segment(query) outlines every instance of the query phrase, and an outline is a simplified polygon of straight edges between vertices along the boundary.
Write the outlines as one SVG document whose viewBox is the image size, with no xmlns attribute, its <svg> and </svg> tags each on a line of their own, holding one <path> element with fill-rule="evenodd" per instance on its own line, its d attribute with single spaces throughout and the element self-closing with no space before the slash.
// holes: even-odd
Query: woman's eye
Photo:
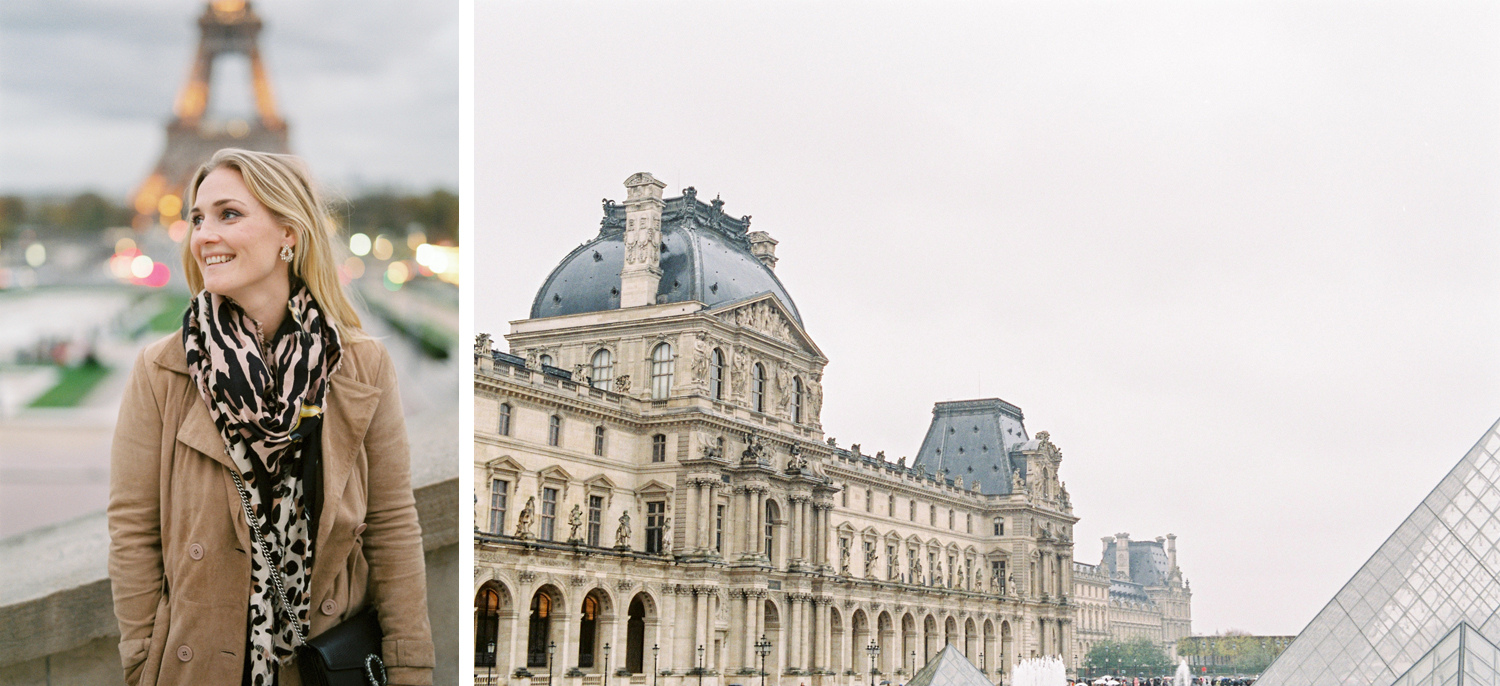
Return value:
<svg viewBox="0 0 1500 686">
<path fill-rule="evenodd" d="M 199 227 L 202 223 L 203 219 L 203 215 L 194 215 L 190 217 L 190 223 L 193 228 Z"/>
<path fill-rule="evenodd" d="M 236 210 L 230 209 L 224 209 L 221 215 L 221 219 L 228 219 L 236 217 L 241 216 Z"/>
</svg>

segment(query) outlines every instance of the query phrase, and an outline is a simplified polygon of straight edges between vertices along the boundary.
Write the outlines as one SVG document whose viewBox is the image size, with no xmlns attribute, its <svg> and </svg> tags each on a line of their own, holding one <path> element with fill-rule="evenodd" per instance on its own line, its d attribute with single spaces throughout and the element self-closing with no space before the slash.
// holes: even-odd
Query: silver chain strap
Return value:
<svg viewBox="0 0 1500 686">
<path fill-rule="evenodd" d="M 240 475 L 237 471 L 229 470 L 237 488 L 250 530 L 252 538 L 261 551 L 272 571 L 271 579 L 282 608 L 292 626 L 298 645 L 306 645 L 306 640 L 299 622 L 293 613 L 286 594 L 279 566 L 271 555 L 270 547 L 261 535 L 248 495 Z"/>
</svg>

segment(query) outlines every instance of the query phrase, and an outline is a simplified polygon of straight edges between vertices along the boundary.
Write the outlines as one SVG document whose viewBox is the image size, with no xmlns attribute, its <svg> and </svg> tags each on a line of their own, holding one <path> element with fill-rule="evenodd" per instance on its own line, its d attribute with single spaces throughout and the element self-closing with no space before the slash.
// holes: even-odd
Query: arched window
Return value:
<svg viewBox="0 0 1500 686">
<path fill-rule="evenodd" d="M 717 347 L 711 351 L 710 358 L 709 383 L 709 391 L 711 399 L 723 400 L 723 391 L 725 368 L 723 351 Z"/>
<path fill-rule="evenodd" d="M 500 600 L 498 592 L 491 588 L 483 588 L 475 602 L 475 667 L 491 667 L 495 665 L 496 654 L 489 651 L 489 644 L 497 642 Z M 497 644 L 496 651 L 501 648 Z"/>
<path fill-rule="evenodd" d="M 548 445 L 553 446 L 560 446 L 560 433 L 561 419 L 559 415 L 553 415 L 549 418 L 548 441 Z"/>
<path fill-rule="evenodd" d="M 591 384 L 594 388 L 602 390 L 609 390 L 613 377 L 613 366 L 611 352 L 607 349 L 600 349 L 593 354 L 591 362 Z"/>
<path fill-rule="evenodd" d="M 751 401 L 753 409 L 758 412 L 765 412 L 765 397 L 766 375 L 764 367 L 760 363 L 756 363 L 753 368 L 752 391 Z"/>
<path fill-rule="evenodd" d="M 793 377 L 793 384 L 792 412 L 794 423 L 802 423 L 803 394 L 803 385 L 799 377 Z"/>
<path fill-rule="evenodd" d="M 605 428 L 602 424 L 595 427 L 594 438 L 594 454 L 597 456 L 603 456 L 605 451 Z"/>
<path fill-rule="evenodd" d="M 499 407 L 499 417 L 497 429 L 497 433 L 502 436 L 510 434 L 510 429 L 512 408 L 509 403 L 501 403 Z"/>
<path fill-rule="evenodd" d="M 661 343 L 654 348 L 652 354 L 652 400 L 665 400 L 669 395 L 672 384 L 673 370 L 673 357 L 671 344 Z"/>
<path fill-rule="evenodd" d="M 542 591 L 538 591 L 533 597 L 530 609 L 527 654 L 527 667 L 546 667 L 548 663 L 548 653 L 547 646 L 551 637 L 550 632 L 551 597 Z"/>
</svg>

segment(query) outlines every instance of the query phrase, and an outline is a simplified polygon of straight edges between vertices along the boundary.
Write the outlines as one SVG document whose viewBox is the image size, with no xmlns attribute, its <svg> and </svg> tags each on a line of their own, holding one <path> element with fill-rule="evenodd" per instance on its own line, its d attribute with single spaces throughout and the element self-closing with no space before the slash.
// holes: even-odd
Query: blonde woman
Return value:
<svg viewBox="0 0 1500 686">
<path fill-rule="evenodd" d="M 383 346 L 366 335 L 336 276 L 333 244 L 337 231 L 299 158 L 226 148 L 197 170 L 186 192 L 192 236 L 184 245 L 183 264 L 193 296 L 180 331 L 146 348 L 137 360 L 122 404 L 113 444 L 108 515 L 111 539 L 109 566 L 126 680 L 130 684 L 301 684 L 293 653 L 300 643 L 373 606 L 384 637 L 380 657 L 391 684 L 430 684 L 434 657 L 426 606 L 424 557 L 409 473 L 408 446 L 392 362 Z M 252 536 L 247 520 L 253 517 L 260 536 Z"/>
</svg>

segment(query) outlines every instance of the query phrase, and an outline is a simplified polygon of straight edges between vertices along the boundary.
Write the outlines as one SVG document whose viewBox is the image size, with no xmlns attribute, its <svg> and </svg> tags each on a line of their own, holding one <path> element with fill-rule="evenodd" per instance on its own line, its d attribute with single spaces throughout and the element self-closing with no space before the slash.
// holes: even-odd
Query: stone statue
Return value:
<svg viewBox="0 0 1500 686">
<path fill-rule="evenodd" d="M 841 546 L 841 563 L 840 568 L 842 576 L 850 576 L 850 552 L 847 546 Z"/>
<path fill-rule="evenodd" d="M 518 516 L 515 537 L 519 539 L 526 540 L 532 538 L 531 527 L 534 518 L 535 510 L 535 497 L 533 496 L 528 498 L 527 502 Z"/>
<path fill-rule="evenodd" d="M 1025 483 L 1019 470 L 1012 471 L 1012 492 L 1015 493 L 1021 492 L 1026 490 Z"/>
<path fill-rule="evenodd" d="M 528 370 L 533 371 L 541 371 L 542 367 L 538 351 L 533 349 L 526 352 L 526 360 L 525 365 Z"/>
<path fill-rule="evenodd" d="M 711 441 L 705 436 L 704 444 L 701 448 L 702 456 L 706 459 L 723 460 L 723 454 L 722 439 L 715 441 Z"/>
<path fill-rule="evenodd" d="M 907 457 L 903 456 L 899 458 L 897 463 L 899 467 L 903 469 L 906 468 L 906 458 Z"/>
<path fill-rule="evenodd" d="M 874 578 L 876 569 L 876 562 L 877 554 L 874 546 L 872 545 L 865 549 L 865 569 L 867 578 Z"/>
<path fill-rule="evenodd" d="M 631 533 L 630 518 L 628 510 L 622 512 L 616 534 L 616 548 L 627 549 L 630 547 Z"/>
<path fill-rule="evenodd" d="M 580 542 L 579 531 L 583 524 L 583 517 L 580 505 L 575 504 L 572 509 L 569 517 L 570 531 L 569 542 Z"/>
<path fill-rule="evenodd" d="M 580 364 L 575 364 L 571 376 L 571 380 L 575 383 L 585 385 L 589 385 L 589 373 L 591 369 L 590 365 Z"/>
<path fill-rule="evenodd" d="M 475 354 L 481 356 L 492 354 L 492 341 L 490 333 L 478 333 L 476 339 L 474 349 Z"/>
<path fill-rule="evenodd" d="M 909 565 L 914 583 L 922 583 L 923 568 L 918 555 L 915 551 L 910 554 L 910 561 Z"/>
<path fill-rule="evenodd" d="M 789 414 L 794 393 L 791 370 L 785 365 L 778 365 L 775 378 L 776 389 L 778 396 L 778 407 L 781 414 L 785 415 Z"/>
<path fill-rule="evenodd" d="M 692 378 L 695 386 L 706 388 L 708 383 L 709 353 L 706 337 L 704 333 L 696 333 L 691 341 L 693 347 L 691 369 Z"/>
<path fill-rule="evenodd" d="M 934 585 L 944 585 L 944 576 L 943 565 L 941 559 L 935 560 L 934 573 Z"/>
<path fill-rule="evenodd" d="M 1004 586 L 1001 584 L 998 567 L 992 571 L 992 573 L 989 582 L 991 592 L 1004 595 Z"/>
<path fill-rule="evenodd" d="M 823 393 L 820 381 L 820 375 L 814 374 L 811 379 L 806 385 L 807 416 L 811 424 L 819 421 L 821 406 L 823 398 Z"/>
<path fill-rule="evenodd" d="M 802 454 L 800 447 L 794 442 L 789 449 L 789 454 L 787 460 L 786 472 L 789 474 L 799 474 L 808 468 L 808 461 Z"/>
<path fill-rule="evenodd" d="M 1024 590 L 1018 585 L 1014 573 L 1010 573 L 1008 580 L 1008 584 L 1010 588 L 1014 590 L 1015 594 L 1019 597 L 1024 597 L 1025 595 Z"/>
<path fill-rule="evenodd" d="M 662 538 L 661 547 L 664 554 L 670 555 L 673 547 L 673 541 L 671 531 L 673 518 L 665 514 L 662 518 L 662 523 L 661 534 Z"/>
<path fill-rule="evenodd" d="M 742 454 L 742 464 L 759 464 L 765 462 L 768 457 L 768 450 L 763 441 L 755 433 L 747 433 L 746 438 L 747 447 Z"/>
<path fill-rule="evenodd" d="M 614 383 L 614 389 L 615 393 L 628 394 L 631 387 L 631 378 L 629 374 L 623 374 L 615 378 Z"/>
<path fill-rule="evenodd" d="M 749 374 L 748 370 L 749 364 L 748 354 L 743 347 L 739 347 L 733 352 L 732 372 L 730 382 L 733 398 L 737 401 L 744 401 Z"/>
</svg>

